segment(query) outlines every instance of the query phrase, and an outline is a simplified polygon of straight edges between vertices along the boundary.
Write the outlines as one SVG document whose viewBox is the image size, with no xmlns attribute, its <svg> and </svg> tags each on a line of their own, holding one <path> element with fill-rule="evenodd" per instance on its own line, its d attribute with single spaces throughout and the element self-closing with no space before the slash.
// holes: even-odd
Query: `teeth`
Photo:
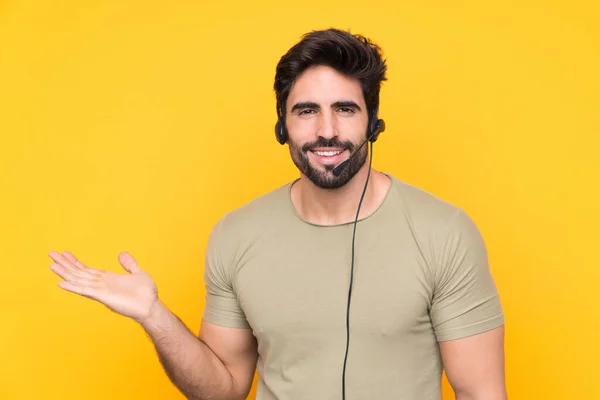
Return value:
<svg viewBox="0 0 600 400">
<path fill-rule="evenodd" d="M 340 154 L 343 151 L 314 151 L 315 154 L 319 156 L 332 156 Z"/>
</svg>

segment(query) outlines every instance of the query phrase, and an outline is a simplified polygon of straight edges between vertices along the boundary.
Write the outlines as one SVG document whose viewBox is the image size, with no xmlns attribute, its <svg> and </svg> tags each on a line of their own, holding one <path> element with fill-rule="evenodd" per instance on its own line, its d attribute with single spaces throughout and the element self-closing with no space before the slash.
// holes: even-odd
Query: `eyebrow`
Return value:
<svg viewBox="0 0 600 400">
<path fill-rule="evenodd" d="M 331 108 L 345 107 L 354 108 L 358 110 L 358 111 L 362 111 L 361 107 L 354 101 L 347 100 L 345 101 L 339 101 L 332 103 Z M 317 103 L 311 102 L 298 102 L 292 107 L 291 112 L 302 109 L 309 108 L 319 109 L 321 108 Z"/>
</svg>

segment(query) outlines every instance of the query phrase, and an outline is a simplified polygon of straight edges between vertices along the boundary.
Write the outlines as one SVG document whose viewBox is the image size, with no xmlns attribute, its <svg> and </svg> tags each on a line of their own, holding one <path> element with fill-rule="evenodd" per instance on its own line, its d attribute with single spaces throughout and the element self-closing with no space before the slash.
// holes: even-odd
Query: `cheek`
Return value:
<svg viewBox="0 0 600 400">
<path fill-rule="evenodd" d="M 357 118 L 340 118 L 338 122 L 338 128 L 341 132 L 346 133 L 349 137 L 350 135 L 357 136 L 361 136 L 366 130 L 367 126 L 367 122 L 361 119 Z"/>
<path fill-rule="evenodd" d="M 344 141 L 350 141 L 355 143 L 359 143 L 366 138 L 367 128 L 367 122 L 362 120 L 358 118 L 339 118 L 337 127 L 339 136 L 340 134 L 340 139 Z"/>
<path fill-rule="evenodd" d="M 313 117 L 314 118 L 295 118 L 288 122 L 288 130 L 298 135 L 306 135 L 317 130 L 318 128 L 318 119 Z"/>
<path fill-rule="evenodd" d="M 297 144 L 302 143 L 310 142 L 315 140 L 315 133 L 317 132 L 318 128 L 314 120 L 303 120 L 301 121 L 297 121 L 287 126 L 288 135 L 290 140 Z"/>
</svg>

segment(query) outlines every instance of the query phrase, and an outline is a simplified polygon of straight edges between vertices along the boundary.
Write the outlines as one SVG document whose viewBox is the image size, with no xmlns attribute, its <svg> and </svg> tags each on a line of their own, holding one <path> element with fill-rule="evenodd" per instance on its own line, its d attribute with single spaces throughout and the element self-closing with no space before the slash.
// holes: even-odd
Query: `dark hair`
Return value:
<svg viewBox="0 0 600 400">
<path fill-rule="evenodd" d="M 379 47 L 364 36 L 331 28 L 331 29 L 309 32 L 281 58 L 277 66 L 274 87 L 276 93 L 277 107 L 285 115 L 285 105 L 290 92 L 298 76 L 311 66 L 320 65 L 326 65 L 349 77 L 359 80 L 369 116 L 378 102 L 381 82 L 386 80 L 386 72 L 387 68 Z"/>
</svg>

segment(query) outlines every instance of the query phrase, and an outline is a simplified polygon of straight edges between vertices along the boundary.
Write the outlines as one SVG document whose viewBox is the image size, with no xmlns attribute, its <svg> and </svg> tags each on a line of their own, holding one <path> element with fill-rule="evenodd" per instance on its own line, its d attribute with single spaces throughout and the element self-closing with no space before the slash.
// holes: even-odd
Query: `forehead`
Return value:
<svg viewBox="0 0 600 400">
<path fill-rule="evenodd" d="M 288 97 L 287 105 L 291 107 L 294 103 L 299 102 L 311 101 L 320 104 L 330 104 L 342 100 L 351 100 L 360 105 L 364 105 L 364 100 L 362 90 L 359 81 L 344 75 L 327 66 L 313 66 L 304 71 L 297 79 Z"/>
</svg>

